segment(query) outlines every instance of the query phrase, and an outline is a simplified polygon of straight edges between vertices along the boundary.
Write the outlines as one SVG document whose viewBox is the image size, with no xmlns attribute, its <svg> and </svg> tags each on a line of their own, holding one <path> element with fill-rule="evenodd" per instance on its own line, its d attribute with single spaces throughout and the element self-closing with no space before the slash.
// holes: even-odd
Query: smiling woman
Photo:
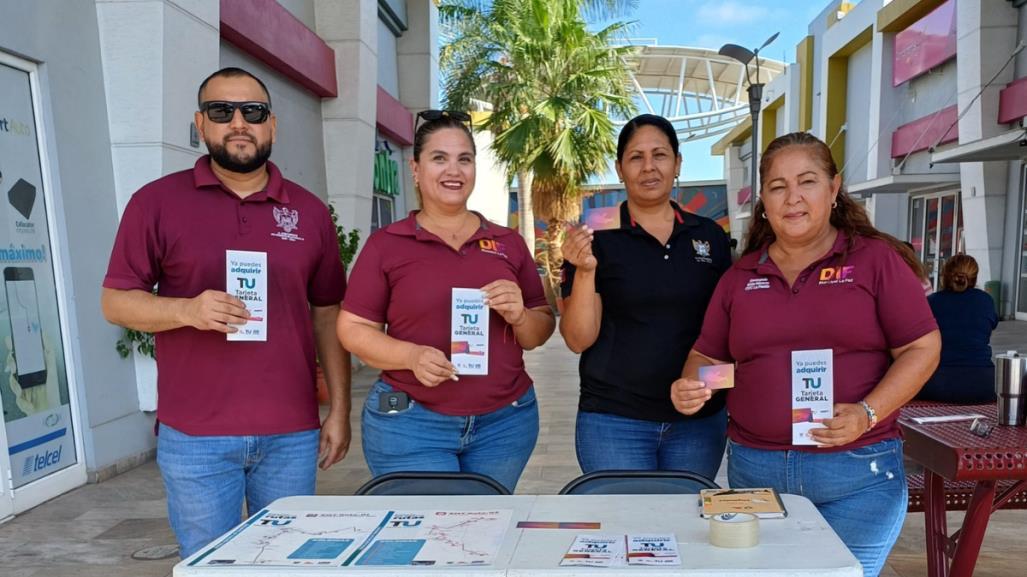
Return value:
<svg viewBox="0 0 1027 577">
<path fill-rule="evenodd" d="M 361 418 L 364 456 L 374 476 L 397 471 L 465 471 L 488 475 L 512 491 L 532 451 L 538 434 L 538 413 L 532 383 L 523 366 L 522 351 L 542 345 L 552 334 L 555 322 L 543 294 L 541 282 L 527 246 L 515 231 L 492 223 L 466 207 L 475 185 L 475 149 L 466 113 L 434 110 L 419 113 L 411 169 L 423 209 L 372 234 L 357 260 L 338 322 L 338 335 L 346 348 L 383 372 L 367 398 Z M 458 358 L 471 357 L 478 370 L 458 369 Z M 474 324 L 459 335 L 456 319 Z M 484 320 L 469 310 L 484 311 Z M 462 433 L 473 430 L 470 440 Z"/>
<path fill-rule="evenodd" d="M 908 507 L 901 440 L 896 422 L 897 409 L 913 397 L 937 365 L 940 346 L 938 329 L 919 282 L 923 274 L 911 251 L 897 240 L 874 229 L 862 208 L 843 192 L 838 171 L 827 145 L 808 133 L 793 133 L 775 139 L 767 148 L 760 165 L 762 192 L 749 233 L 745 255 L 726 273 L 717 288 L 681 379 L 670 390 L 675 407 L 684 414 L 693 414 L 724 393 L 713 393 L 698 377 L 703 366 L 736 363 L 735 387 L 726 391 L 729 421 L 728 476 L 731 487 L 767 487 L 808 497 L 863 565 L 865 575 L 877 576 L 900 531 Z M 802 401 L 815 395 L 834 408 L 825 417 L 816 417 Z M 809 362 L 829 368 L 813 385 Z"/>
</svg>

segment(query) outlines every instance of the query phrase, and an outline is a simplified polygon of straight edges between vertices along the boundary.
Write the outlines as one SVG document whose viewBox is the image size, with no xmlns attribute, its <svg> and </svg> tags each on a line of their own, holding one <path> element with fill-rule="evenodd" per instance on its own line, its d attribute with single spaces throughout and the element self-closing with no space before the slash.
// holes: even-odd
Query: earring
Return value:
<svg viewBox="0 0 1027 577">
<path fill-rule="evenodd" d="M 838 203 L 836 202 L 838 201 L 834 201 L 831 206 L 832 210 L 833 209 L 837 208 Z"/>
<path fill-rule="evenodd" d="M 761 216 L 765 221 L 767 218 L 766 212 L 762 212 Z"/>
</svg>

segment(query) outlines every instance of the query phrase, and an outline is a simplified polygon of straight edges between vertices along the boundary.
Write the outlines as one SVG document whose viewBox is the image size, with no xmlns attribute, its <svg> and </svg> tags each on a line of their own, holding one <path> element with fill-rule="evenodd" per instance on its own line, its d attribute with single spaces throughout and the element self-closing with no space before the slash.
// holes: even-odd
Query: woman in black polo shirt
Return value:
<svg viewBox="0 0 1027 577">
<path fill-rule="evenodd" d="M 581 391 L 576 429 L 576 448 L 579 465 L 584 472 L 613 469 L 656 470 L 690 470 L 711 478 L 716 475 L 725 447 L 726 415 L 721 395 L 697 414 L 688 418 L 675 410 L 667 393 L 669 385 L 680 377 L 687 354 L 698 336 L 708 302 L 722 273 L 732 265 L 727 234 L 712 220 L 686 212 L 670 198 L 682 161 L 674 127 L 663 117 L 646 114 L 629 121 L 619 134 L 616 169 L 627 190 L 627 201 L 620 205 L 620 227 L 596 232 L 581 225 L 569 230 L 562 248 L 565 260 L 563 285 L 564 309 L 559 328 L 571 350 L 581 353 L 579 368 Z"/>
</svg>

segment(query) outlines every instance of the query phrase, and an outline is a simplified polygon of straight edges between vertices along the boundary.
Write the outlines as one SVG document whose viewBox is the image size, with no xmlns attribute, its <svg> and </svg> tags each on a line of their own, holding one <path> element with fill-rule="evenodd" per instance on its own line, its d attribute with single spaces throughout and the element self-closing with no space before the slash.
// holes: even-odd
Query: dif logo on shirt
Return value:
<svg viewBox="0 0 1027 577">
<path fill-rule="evenodd" d="M 480 239 L 478 242 L 481 252 L 507 258 L 507 256 L 504 244 L 493 239 Z"/>
<path fill-rule="evenodd" d="M 828 267 L 822 268 L 819 275 L 819 286 L 850 283 L 854 282 L 854 272 L 855 266 Z"/>
</svg>

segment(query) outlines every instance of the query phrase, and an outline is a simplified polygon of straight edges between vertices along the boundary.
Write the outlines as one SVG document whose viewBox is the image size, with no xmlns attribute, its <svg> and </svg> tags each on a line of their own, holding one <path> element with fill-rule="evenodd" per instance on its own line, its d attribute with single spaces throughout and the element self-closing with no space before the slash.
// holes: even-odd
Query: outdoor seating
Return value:
<svg viewBox="0 0 1027 577">
<path fill-rule="evenodd" d="M 696 494 L 703 489 L 714 489 L 721 488 L 718 484 L 704 476 L 688 471 L 648 471 L 626 470 L 608 470 L 589 473 L 576 478 L 563 487 L 559 494 L 570 494 L 574 495 L 593 494 Z"/>
<path fill-rule="evenodd" d="M 484 475 L 462 472 L 395 472 L 379 476 L 367 482 L 356 491 L 355 495 L 488 495 L 510 495 L 509 490 L 493 479 Z"/>
</svg>

